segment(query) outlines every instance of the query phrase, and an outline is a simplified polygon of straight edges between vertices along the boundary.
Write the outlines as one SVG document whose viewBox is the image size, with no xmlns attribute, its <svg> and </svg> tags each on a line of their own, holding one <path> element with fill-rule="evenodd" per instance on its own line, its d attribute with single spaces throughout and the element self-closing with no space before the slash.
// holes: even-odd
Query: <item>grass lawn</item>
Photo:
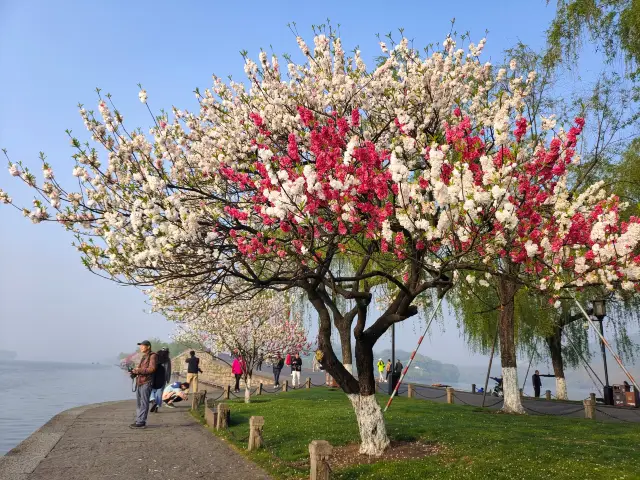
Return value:
<svg viewBox="0 0 640 480">
<path fill-rule="evenodd" d="M 394 479 L 403 480 L 432 478 L 449 479 L 640 479 L 640 425 L 606 423 L 558 417 L 513 416 L 493 413 L 473 407 L 442 404 L 415 399 L 397 398 L 386 415 L 387 432 L 392 440 L 419 440 L 423 442 L 435 442 L 443 447 L 443 453 L 417 460 L 390 462 L 354 466 L 334 471 L 332 479 Z M 240 400 L 230 401 L 231 425 L 228 431 L 219 434 L 278 479 L 308 478 L 308 444 L 315 439 L 329 441 L 334 447 L 359 441 L 357 425 L 350 402 L 341 391 L 316 388 L 251 398 L 252 404 L 245 404 Z M 249 428 L 249 418 L 254 414 L 265 418 L 264 436 L 265 449 L 256 453 L 246 451 Z M 388 397 L 379 396 L 382 406 Z"/>
</svg>

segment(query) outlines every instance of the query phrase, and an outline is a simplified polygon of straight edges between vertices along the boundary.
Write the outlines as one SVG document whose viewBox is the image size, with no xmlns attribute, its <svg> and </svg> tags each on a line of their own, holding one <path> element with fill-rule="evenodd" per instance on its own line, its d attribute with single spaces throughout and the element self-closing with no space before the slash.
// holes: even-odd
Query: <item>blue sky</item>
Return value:
<svg viewBox="0 0 640 480">
<path fill-rule="evenodd" d="M 367 62 L 380 53 L 375 33 L 384 34 L 404 26 L 406 35 L 422 46 L 445 39 L 454 16 L 458 33 L 469 31 L 475 43 L 489 31 L 485 60 L 499 62 L 505 49 L 521 41 L 537 49 L 544 45 L 544 32 L 555 11 L 545 0 L 476 2 L 464 1 L 381 2 L 325 1 L 318 4 L 286 1 L 256 2 L 72 1 L 2 0 L 0 8 L 0 146 L 8 149 L 13 161 L 23 160 L 39 172 L 38 151 L 44 151 L 59 178 L 69 178 L 73 164 L 66 128 L 72 129 L 82 140 L 88 137 L 75 107 L 79 103 L 96 108 L 95 86 L 112 94 L 129 127 L 149 127 L 151 118 L 137 99 L 139 81 L 148 92 L 151 108 L 195 108 L 194 88 L 208 88 L 212 73 L 243 79 L 243 63 L 238 51 L 245 49 L 255 59 L 261 47 L 279 53 L 297 53 L 297 44 L 286 23 L 296 22 L 298 31 L 311 42 L 311 26 L 329 20 L 339 27 L 345 48 L 360 47 Z M 144 296 L 135 289 L 117 286 L 91 274 L 83 268 L 67 234 L 55 225 L 32 225 L 16 211 L 0 207 L 0 347 L 18 350 L 22 357 L 96 361 L 135 347 L 136 342 L 151 336 L 168 337 L 171 327 L 164 319 L 145 314 Z M 452 319 L 448 319 L 444 333 L 438 328 L 421 352 L 441 360 L 467 364 L 485 359 L 468 354 Z M 10 178 L 2 162 L 0 186 L 25 203 L 31 202 L 29 191 Z M 413 324 L 399 327 L 399 346 L 411 350 L 415 337 Z M 583 68 L 597 70 L 599 65 L 586 63 Z"/>
</svg>

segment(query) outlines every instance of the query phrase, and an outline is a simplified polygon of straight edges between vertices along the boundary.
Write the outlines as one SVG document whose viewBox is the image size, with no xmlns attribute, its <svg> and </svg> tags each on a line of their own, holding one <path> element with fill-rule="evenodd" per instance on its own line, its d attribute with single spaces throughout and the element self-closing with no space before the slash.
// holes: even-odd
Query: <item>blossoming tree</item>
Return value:
<svg viewBox="0 0 640 480">
<path fill-rule="evenodd" d="M 298 64 L 289 59 L 285 76 L 277 58 L 261 53 L 257 64 L 247 58 L 244 66 L 250 86 L 214 77 L 213 89 L 197 94 L 201 111 L 195 113 L 174 109 L 173 114 L 157 117 L 149 139 L 139 131 L 130 132 L 109 98 L 100 100 L 97 113 L 80 109 L 93 141 L 105 150 L 104 157 L 72 136 L 80 191 L 70 193 L 58 183 L 49 164 L 43 162 L 44 184 L 21 164 L 10 164 L 10 171 L 43 196 L 22 212 L 34 222 L 52 219 L 50 209 L 56 210 L 55 220 L 77 233 L 85 265 L 121 283 L 147 286 L 158 308 L 179 304 L 186 298 L 222 305 L 267 289 L 281 291 L 301 288 L 318 315 L 318 345 L 324 365 L 353 403 L 360 430 L 362 453 L 380 455 L 389 444 L 382 414 L 374 395 L 373 346 L 389 327 L 418 313 L 415 301 L 435 288 L 443 295 L 461 270 L 485 272 L 504 281 L 505 331 L 501 338 L 506 379 L 515 375 L 515 356 L 507 351 L 514 336 L 508 320 L 513 289 L 525 283 L 537 288 L 563 289 L 576 279 L 561 277 L 565 258 L 543 270 L 529 260 L 535 244 L 537 258 L 554 261 L 575 239 L 574 231 L 584 224 L 569 211 L 575 204 L 554 165 L 572 161 L 576 133 L 546 139 L 527 135 L 527 121 L 522 118 L 523 100 L 534 73 L 527 78 L 515 77 L 478 60 L 485 41 L 462 50 L 448 37 L 440 51 L 424 56 L 404 39 L 390 49 L 381 43 L 386 60 L 376 68 L 368 71 L 358 51 L 347 58 L 339 38 L 319 34 L 312 52 L 301 37 L 297 39 L 305 60 Z M 335 323 L 339 329 L 353 328 L 358 379 L 338 360 L 331 346 L 332 315 L 350 320 Z M 637 275 L 637 270 L 627 270 L 628 253 L 612 269 L 600 269 L 586 254 L 575 260 L 587 281 L 602 279 L 601 272 Z M 379 317 L 368 318 L 373 286 L 383 282 L 389 286 L 390 298 Z M 353 310 L 341 313 L 336 297 L 355 302 Z M 551 173 L 547 172 L 549 154 L 556 159 Z M 7 193 L 0 193 L 3 202 L 12 203 Z M 139 100 L 148 101 L 144 89 Z"/>
<path fill-rule="evenodd" d="M 307 339 L 307 333 L 300 318 L 293 318 L 284 295 L 265 291 L 250 299 L 243 299 L 221 305 L 212 305 L 206 306 L 199 304 L 195 309 L 193 303 L 185 300 L 178 305 L 170 305 L 162 312 L 178 324 L 179 338 L 197 343 L 214 357 L 221 353 L 228 353 L 239 356 L 244 361 L 243 378 L 245 385 L 245 402 L 249 403 L 253 371 L 263 359 L 273 361 L 279 354 L 294 353 L 308 354 L 311 346 Z"/>
</svg>

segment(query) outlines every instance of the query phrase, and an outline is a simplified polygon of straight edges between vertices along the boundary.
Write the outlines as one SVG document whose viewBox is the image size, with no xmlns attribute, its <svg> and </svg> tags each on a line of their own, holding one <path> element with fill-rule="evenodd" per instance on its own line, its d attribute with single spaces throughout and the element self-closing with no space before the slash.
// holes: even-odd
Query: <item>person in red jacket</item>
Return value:
<svg viewBox="0 0 640 480">
<path fill-rule="evenodd" d="M 292 363 L 292 358 L 291 354 L 287 354 L 285 358 L 285 364 L 291 367 L 291 372 L 293 372 Z"/>
<path fill-rule="evenodd" d="M 232 363 L 232 374 L 234 374 L 236 382 L 234 392 L 239 392 L 240 390 L 239 383 L 240 385 L 240 380 L 242 376 L 246 371 L 246 365 L 244 361 L 241 357 L 236 356 Z"/>
</svg>

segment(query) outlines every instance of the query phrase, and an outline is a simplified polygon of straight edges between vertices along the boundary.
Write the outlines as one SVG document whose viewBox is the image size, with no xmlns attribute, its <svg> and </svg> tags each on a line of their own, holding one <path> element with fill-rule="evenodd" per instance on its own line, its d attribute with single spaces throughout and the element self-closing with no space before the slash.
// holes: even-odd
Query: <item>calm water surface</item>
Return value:
<svg viewBox="0 0 640 480">
<path fill-rule="evenodd" d="M 57 414 L 67 409 L 92 403 L 135 398 L 131 390 L 131 381 L 127 374 L 115 366 L 80 364 L 15 361 L 6 362 L 0 361 L 0 382 L 3 392 L 3 401 L 0 410 L 0 455 L 3 455 L 14 447 Z"/>
</svg>

